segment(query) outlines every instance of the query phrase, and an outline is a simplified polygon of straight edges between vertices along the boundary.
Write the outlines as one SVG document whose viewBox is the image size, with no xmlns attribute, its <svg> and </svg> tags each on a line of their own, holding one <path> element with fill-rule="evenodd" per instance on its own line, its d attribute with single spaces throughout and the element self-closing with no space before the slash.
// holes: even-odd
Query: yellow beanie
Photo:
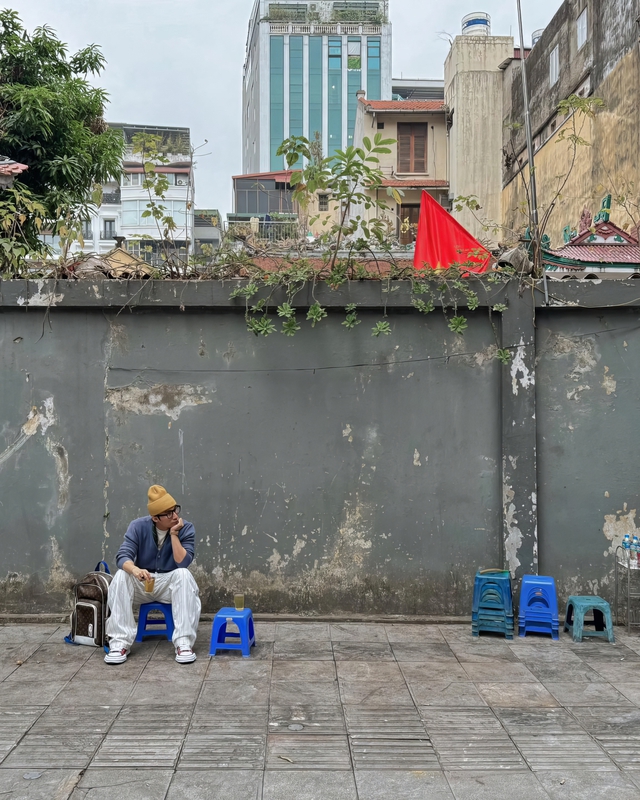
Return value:
<svg viewBox="0 0 640 800">
<path fill-rule="evenodd" d="M 148 491 L 148 511 L 151 516 L 156 516 L 163 513 L 177 505 L 175 500 L 161 485 L 152 485 Z"/>
</svg>

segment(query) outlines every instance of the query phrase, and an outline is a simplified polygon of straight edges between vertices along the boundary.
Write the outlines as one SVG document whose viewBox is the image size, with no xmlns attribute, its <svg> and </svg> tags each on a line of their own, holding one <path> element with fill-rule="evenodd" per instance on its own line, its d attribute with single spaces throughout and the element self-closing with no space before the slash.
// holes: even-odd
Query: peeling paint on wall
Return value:
<svg viewBox="0 0 640 800">
<path fill-rule="evenodd" d="M 51 553 L 51 562 L 48 579 L 46 585 L 48 591 L 55 592 L 67 592 L 75 582 L 74 578 L 67 568 L 58 542 L 54 536 L 50 537 Z"/>
<path fill-rule="evenodd" d="M 56 422 L 53 398 L 47 398 L 39 411 L 37 407 L 32 408 L 28 415 L 27 420 L 23 425 L 20 433 L 14 442 L 0 454 L 0 467 L 13 455 L 24 446 L 25 443 L 40 430 L 42 434 L 45 434 L 48 428 Z"/>
<path fill-rule="evenodd" d="M 58 515 L 67 505 L 69 501 L 69 489 L 70 481 L 68 452 L 64 446 L 59 442 L 55 442 L 48 438 L 46 446 L 48 451 L 54 460 L 56 469 L 57 485 L 57 507 Z"/>
<path fill-rule="evenodd" d="M 619 511 L 615 514 L 605 515 L 603 529 L 603 533 L 607 540 L 611 542 L 610 547 L 602 553 L 605 557 L 613 554 L 618 546 L 622 544 L 623 537 L 628 533 L 632 538 L 635 534 L 640 536 L 640 530 L 636 525 L 635 519 L 636 515 L 636 509 L 632 509 L 627 512 L 627 507 L 625 503 L 623 511 Z"/>
<path fill-rule="evenodd" d="M 106 399 L 117 411 L 145 415 L 166 415 L 175 421 L 185 408 L 211 403 L 212 401 L 207 395 L 205 390 L 202 386 L 158 384 L 146 389 L 134 386 L 106 390 Z"/>
<path fill-rule="evenodd" d="M 512 388 L 513 394 L 517 396 L 519 392 L 519 385 L 525 389 L 535 386 L 535 375 L 527 366 L 525 361 L 526 350 L 524 340 L 522 337 L 513 358 L 511 365 Z"/>
<path fill-rule="evenodd" d="M 616 390 L 617 386 L 617 382 L 612 374 L 610 374 L 609 366 L 604 366 L 604 377 L 602 382 L 602 386 L 605 390 L 608 395 L 614 394 Z"/>
<path fill-rule="evenodd" d="M 519 550 L 523 542 L 523 535 L 517 523 L 516 512 L 516 507 L 514 503 L 515 493 L 512 487 L 505 483 L 503 489 L 503 508 L 505 523 L 507 534 L 504 545 L 507 566 L 514 578 L 516 571 L 521 564 L 518 556 Z"/>
<path fill-rule="evenodd" d="M 16 303 L 20 306 L 51 307 L 55 306 L 64 299 L 64 295 L 53 292 L 43 293 L 45 280 L 36 280 L 35 283 L 39 290 L 35 294 L 25 298 L 21 296 L 17 298 Z"/>
<path fill-rule="evenodd" d="M 414 451 L 413 464 L 414 466 L 421 467 L 422 463 L 420 459 L 420 454 L 419 452 L 416 448 Z"/>
</svg>

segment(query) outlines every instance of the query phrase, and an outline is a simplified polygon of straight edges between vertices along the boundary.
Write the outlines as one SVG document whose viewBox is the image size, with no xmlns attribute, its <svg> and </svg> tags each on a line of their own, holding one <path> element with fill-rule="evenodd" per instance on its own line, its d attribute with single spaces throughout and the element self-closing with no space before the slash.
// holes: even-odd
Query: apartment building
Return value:
<svg viewBox="0 0 640 800">
<path fill-rule="evenodd" d="M 135 151 L 134 143 L 137 133 L 159 137 L 164 155 L 169 163 L 157 165 L 157 172 L 165 177 L 169 184 L 165 201 L 160 201 L 166 209 L 165 213 L 172 216 L 177 227 L 173 235 L 176 252 L 181 255 L 192 252 L 194 220 L 194 187 L 189 128 L 137 125 L 110 123 L 111 127 L 122 131 L 126 146 L 121 178 L 104 185 L 102 202 L 90 221 L 83 226 L 84 252 L 106 253 L 113 248 L 117 237 L 125 237 L 125 248 L 153 264 L 160 258 L 162 233 L 153 217 L 143 216 L 150 201 L 149 190 L 145 188 L 142 156 Z"/>
<path fill-rule="evenodd" d="M 357 105 L 356 93 L 363 88 L 371 100 L 390 100 L 392 96 L 391 60 L 391 26 L 388 16 L 389 0 L 277 0 L 256 0 L 249 24 L 243 80 L 243 174 L 255 174 L 281 171 L 285 166 L 282 157 L 276 154 L 283 139 L 296 135 L 320 139 L 324 156 L 353 144 Z"/>
</svg>

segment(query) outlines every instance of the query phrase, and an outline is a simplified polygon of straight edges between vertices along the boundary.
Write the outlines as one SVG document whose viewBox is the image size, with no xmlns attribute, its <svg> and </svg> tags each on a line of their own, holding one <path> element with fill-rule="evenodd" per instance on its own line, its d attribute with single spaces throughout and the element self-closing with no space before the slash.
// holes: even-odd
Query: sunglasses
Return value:
<svg viewBox="0 0 640 800">
<path fill-rule="evenodd" d="M 170 518 L 175 515 L 179 516 L 181 509 L 181 505 L 176 505 L 174 508 L 167 512 L 156 515 L 160 518 Z"/>
</svg>

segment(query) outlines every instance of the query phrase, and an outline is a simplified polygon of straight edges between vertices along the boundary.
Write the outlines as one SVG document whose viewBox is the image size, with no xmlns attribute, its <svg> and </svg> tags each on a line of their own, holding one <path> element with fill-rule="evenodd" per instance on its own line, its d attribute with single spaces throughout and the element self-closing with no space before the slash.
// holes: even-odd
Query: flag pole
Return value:
<svg viewBox="0 0 640 800">
<path fill-rule="evenodd" d="M 539 218 L 537 199 L 537 187 L 534 162 L 534 152 L 531 123 L 528 86 L 525 64 L 525 53 L 522 14 L 521 0 L 517 0 L 517 7 L 520 41 L 520 51 L 524 108 L 524 117 L 530 176 L 529 184 L 530 202 L 530 222 L 533 250 L 534 268 L 537 272 L 540 262 Z"/>
</svg>

